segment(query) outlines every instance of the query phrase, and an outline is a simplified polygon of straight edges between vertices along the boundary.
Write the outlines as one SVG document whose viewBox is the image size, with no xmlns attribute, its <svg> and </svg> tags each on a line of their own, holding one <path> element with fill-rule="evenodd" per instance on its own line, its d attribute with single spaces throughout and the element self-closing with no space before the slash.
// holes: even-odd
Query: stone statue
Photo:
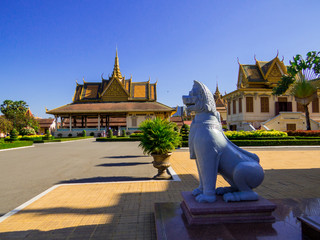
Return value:
<svg viewBox="0 0 320 240">
<path fill-rule="evenodd" d="M 258 194 L 251 189 L 259 186 L 262 182 L 264 178 L 264 172 L 259 163 L 259 157 L 238 147 L 228 140 L 222 130 L 219 113 L 216 109 L 215 103 L 213 95 L 205 85 L 195 80 L 193 87 L 188 96 L 183 96 L 183 102 L 187 107 L 187 111 L 194 111 L 196 115 L 191 125 L 189 137 L 189 144 L 190 158 L 196 160 L 200 181 L 199 187 L 193 190 L 192 194 L 196 197 L 196 201 L 201 202 L 214 202 L 216 199 L 216 195 L 222 195 L 225 202 L 233 201 L 237 201 L 258 200 Z M 230 187 L 216 188 L 217 173 L 220 173 L 230 185 Z"/>
</svg>

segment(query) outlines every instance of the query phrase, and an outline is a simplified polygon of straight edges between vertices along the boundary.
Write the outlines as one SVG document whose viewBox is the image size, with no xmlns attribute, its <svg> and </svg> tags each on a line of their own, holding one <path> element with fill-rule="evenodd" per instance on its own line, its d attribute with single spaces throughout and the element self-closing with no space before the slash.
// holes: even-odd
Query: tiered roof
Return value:
<svg viewBox="0 0 320 240">
<path fill-rule="evenodd" d="M 77 114 L 115 113 L 134 112 L 147 112 L 172 113 L 174 109 L 156 101 L 157 97 L 156 89 L 157 83 L 150 83 L 150 79 L 144 82 L 132 82 L 132 75 L 129 80 L 124 78 L 126 77 L 120 73 L 118 53 L 116 52 L 115 62 L 112 74 L 108 79 L 104 79 L 101 75 L 101 82 L 87 82 L 83 80 L 83 84 L 79 84 L 77 83 L 72 103 L 54 109 L 46 112 L 50 114 L 58 115 Z"/>
<path fill-rule="evenodd" d="M 118 53 L 116 52 L 115 62 L 112 74 L 108 79 L 104 79 L 101 75 L 101 82 L 87 82 L 83 80 L 83 84 L 77 84 L 74 95 L 73 100 L 74 103 L 87 102 L 109 102 L 132 101 L 156 101 L 157 97 L 156 91 L 156 87 L 157 83 L 150 83 L 150 79 L 144 82 L 132 82 L 132 77 L 129 79 L 125 79 L 125 76 L 122 75 L 120 70 L 119 63 Z"/>
<path fill-rule="evenodd" d="M 239 71 L 237 89 L 250 88 L 268 88 L 270 89 L 274 87 L 281 78 L 281 76 L 287 73 L 287 67 L 284 65 L 283 60 L 279 61 L 278 54 L 275 58 L 270 61 L 259 61 L 255 59 L 256 62 L 255 65 L 241 64 L 239 62 Z"/>
</svg>

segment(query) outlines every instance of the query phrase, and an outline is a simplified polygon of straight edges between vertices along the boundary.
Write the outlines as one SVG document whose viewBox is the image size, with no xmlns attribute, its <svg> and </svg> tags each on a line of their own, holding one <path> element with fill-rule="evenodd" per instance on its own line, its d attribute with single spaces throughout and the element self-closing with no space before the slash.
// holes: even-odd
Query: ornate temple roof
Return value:
<svg viewBox="0 0 320 240">
<path fill-rule="evenodd" d="M 270 61 L 258 61 L 255 57 L 255 65 L 243 64 L 239 64 L 239 69 L 237 89 L 248 88 L 268 88 L 270 89 L 274 87 L 280 79 L 282 75 L 287 72 L 287 67 L 284 65 L 283 60 L 279 61 L 278 54 L 275 58 Z"/>
<path fill-rule="evenodd" d="M 116 54 L 114 66 L 112 74 L 108 79 L 104 79 L 101 75 L 101 82 L 87 82 L 83 80 L 83 84 L 76 83 L 76 88 L 74 93 L 73 102 L 109 102 L 132 101 L 156 101 L 157 97 L 156 91 L 156 87 L 157 83 L 150 83 L 150 78 L 148 81 L 140 82 L 132 82 L 132 75 L 130 79 L 126 79 L 121 73 L 119 63 L 118 53 L 116 50 Z"/>
</svg>

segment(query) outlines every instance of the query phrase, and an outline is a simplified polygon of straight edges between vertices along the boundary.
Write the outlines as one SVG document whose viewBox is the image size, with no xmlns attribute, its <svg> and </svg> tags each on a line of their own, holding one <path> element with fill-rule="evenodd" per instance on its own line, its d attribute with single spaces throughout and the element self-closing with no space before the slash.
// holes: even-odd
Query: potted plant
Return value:
<svg viewBox="0 0 320 240">
<path fill-rule="evenodd" d="M 176 124 L 164 119 L 156 118 L 152 120 L 149 119 L 141 123 L 140 127 L 139 127 L 142 132 L 139 145 L 142 149 L 144 154 L 152 155 L 154 159 L 153 166 L 158 169 L 158 174 L 153 177 L 159 179 L 167 179 L 172 177 L 166 171 L 170 164 L 169 159 L 174 149 L 179 146 L 180 142 L 180 136 L 178 132 L 174 130 Z"/>
</svg>

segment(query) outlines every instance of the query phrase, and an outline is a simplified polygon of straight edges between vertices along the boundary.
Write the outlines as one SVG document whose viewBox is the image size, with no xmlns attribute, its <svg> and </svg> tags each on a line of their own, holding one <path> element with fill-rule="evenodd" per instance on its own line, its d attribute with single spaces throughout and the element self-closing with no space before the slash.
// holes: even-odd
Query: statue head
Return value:
<svg viewBox="0 0 320 240">
<path fill-rule="evenodd" d="M 207 86 L 200 82 L 195 80 L 194 83 L 192 90 L 189 93 L 189 95 L 182 96 L 183 102 L 187 107 L 187 111 L 192 112 L 190 111 L 194 111 L 197 113 L 206 112 L 215 114 L 216 110 L 215 102 L 214 97 L 210 90 L 209 90 Z"/>
</svg>

